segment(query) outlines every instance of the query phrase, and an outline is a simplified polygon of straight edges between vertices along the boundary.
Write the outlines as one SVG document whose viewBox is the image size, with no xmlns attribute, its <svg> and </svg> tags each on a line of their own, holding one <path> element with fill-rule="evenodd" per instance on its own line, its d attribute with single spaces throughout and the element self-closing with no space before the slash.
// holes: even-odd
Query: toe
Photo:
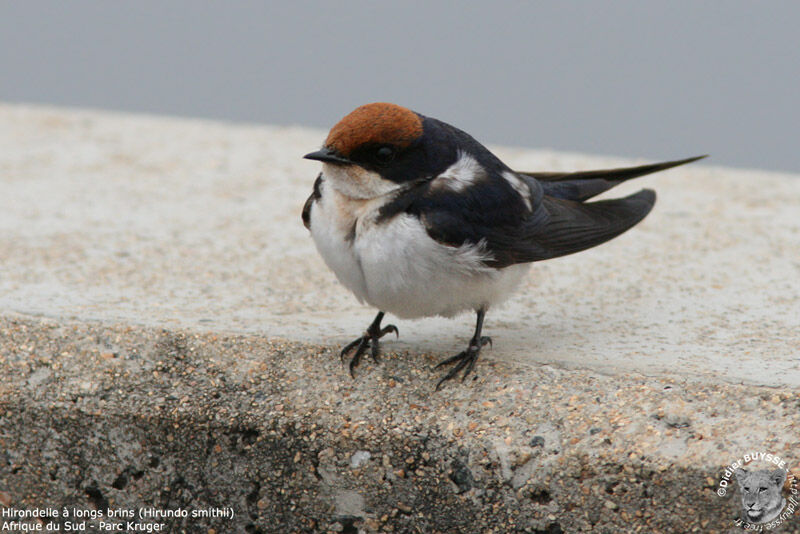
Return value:
<svg viewBox="0 0 800 534">
<path fill-rule="evenodd" d="M 476 354 L 470 357 L 465 367 L 461 380 L 463 383 L 466 378 L 473 370 L 475 364 L 478 358 Z"/>
<path fill-rule="evenodd" d="M 380 332 L 380 337 L 382 337 L 387 334 L 390 333 L 394 333 L 398 339 L 399 337 L 399 332 L 396 326 L 394 325 L 387 325 L 387 326 L 383 328 Z"/>
<path fill-rule="evenodd" d="M 340 355 L 340 360 L 344 362 L 344 357 L 351 351 L 359 344 L 361 343 L 361 338 L 358 339 L 348 344 L 341 350 Z"/>
<path fill-rule="evenodd" d="M 377 363 L 379 362 L 380 350 L 379 344 L 377 340 L 373 340 L 371 344 L 371 356 L 374 362 Z"/>
<path fill-rule="evenodd" d="M 448 365 L 461 360 L 466 356 L 466 351 L 463 352 L 439 362 L 433 369 L 437 369 L 443 366 Z"/>
<path fill-rule="evenodd" d="M 370 344 L 369 339 L 367 338 L 361 338 L 359 341 L 357 350 L 351 359 L 349 363 L 349 367 L 350 373 L 352 378 L 355 378 L 354 371 L 359 364 L 362 356 L 366 351 Z"/>
<path fill-rule="evenodd" d="M 435 391 L 439 390 L 443 383 L 455 377 L 458 373 L 462 369 L 468 364 L 468 359 L 465 357 L 461 357 L 458 362 L 437 384 Z"/>
</svg>

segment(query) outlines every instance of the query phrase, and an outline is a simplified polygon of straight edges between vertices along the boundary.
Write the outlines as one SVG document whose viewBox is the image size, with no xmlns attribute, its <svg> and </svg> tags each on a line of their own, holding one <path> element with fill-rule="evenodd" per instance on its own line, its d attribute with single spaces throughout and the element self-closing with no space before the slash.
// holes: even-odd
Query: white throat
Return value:
<svg viewBox="0 0 800 534">
<path fill-rule="evenodd" d="M 322 172 L 324 177 L 331 185 L 335 189 L 344 196 L 355 199 L 370 199 L 380 197 L 399 189 L 402 185 L 385 179 L 375 172 L 367 170 L 355 164 L 346 165 L 323 163 Z"/>
</svg>

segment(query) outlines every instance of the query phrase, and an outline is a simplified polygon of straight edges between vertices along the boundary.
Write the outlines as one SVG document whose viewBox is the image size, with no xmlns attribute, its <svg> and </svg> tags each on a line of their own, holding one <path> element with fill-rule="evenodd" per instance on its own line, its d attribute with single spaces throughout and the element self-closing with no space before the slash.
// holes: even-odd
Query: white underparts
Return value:
<svg viewBox="0 0 800 534">
<path fill-rule="evenodd" d="M 496 269 L 485 265 L 491 258 L 483 243 L 471 243 L 456 247 L 442 244 L 432 239 L 418 217 L 402 213 L 386 221 L 376 222 L 377 210 L 391 197 L 383 197 L 366 200 L 344 197 L 338 188 L 330 187 L 326 179 L 321 185 L 321 196 L 311 209 L 311 233 L 319 252 L 342 284 L 354 293 L 358 299 L 384 311 L 406 318 L 439 315 L 450 316 L 462 311 L 489 307 L 505 300 L 518 285 L 529 268 L 528 264 Z"/>
</svg>

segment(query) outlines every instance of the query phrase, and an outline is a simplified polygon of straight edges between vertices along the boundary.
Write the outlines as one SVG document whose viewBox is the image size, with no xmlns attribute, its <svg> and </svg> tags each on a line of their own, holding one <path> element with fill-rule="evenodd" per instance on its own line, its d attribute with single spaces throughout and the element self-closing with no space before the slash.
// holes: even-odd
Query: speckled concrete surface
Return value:
<svg viewBox="0 0 800 534">
<path fill-rule="evenodd" d="M 388 353 L 380 366 L 366 368 L 357 381 L 348 380 L 331 348 L 251 335 L 227 335 L 21 318 L 0 320 L 0 368 L 5 378 L 0 388 L 0 489 L 15 506 L 135 507 L 145 504 L 168 508 L 235 507 L 235 520 L 169 522 L 169 532 L 425 532 L 501 533 L 508 532 L 729 532 L 737 513 L 738 494 L 718 498 L 716 491 L 725 466 L 752 448 L 795 459 L 800 448 L 800 400 L 795 391 L 632 375 L 610 376 L 549 366 L 531 367 L 515 362 L 489 362 L 478 380 L 432 395 L 434 354 Z M 800 517 L 787 522 L 782 532 L 800 532 Z"/>
<path fill-rule="evenodd" d="M 639 180 L 614 195 L 648 185 L 660 193 L 656 209 L 641 226 L 598 249 L 535 266 L 521 293 L 488 317 L 486 326 L 495 343 L 478 363 L 476 379 L 433 394 L 435 361 L 461 348 L 471 334 L 473 317 L 397 322 L 401 338 L 387 342 L 382 364 L 364 363 L 353 382 L 338 361 L 337 348 L 361 332 L 374 315 L 341 288 L 316 254 L 298 215 L 319 167 L 300 158 L 324 139 L 320 131 L 0 105 L 0 402 L 0 506 L 153 502 L 163 506 L 228 504 L 241 512 L 235 523 L 171 524 L 171 532 L 348 532 L 484 532 L 663 531 L 725 532 L 737 511 L 734 500 L 715 497 L 715 484 L 726 464 L 752 449 L 800 460 L 800 328 L 800 177 L 693 165 Z M 500 156 L 518 169 L 571 169 L 632 163 L 621 160 L 526 150 L 498 149 Z M 800 531 L 800 519 L 794 519 L 785 531 Z"/>
<path fill-rule="evenodd" d="M 320 260 L 298 215 L 320 166 L 300 157 L 320 144 L 325 132 L 262 126 L 235 126 L 206 122 L 0 105 L 0 258 L 0 309 L 47 316 L 132 322 L 138 324 L 266 334 L 300 341 L 342 345 L 361 333 L 374 314 L 342 288 Z M 608 373 L 633 371 L 653 376 L 686 376 L 755 384 L 800 386 L 800 178 L 793 176 L 723 169 L 695 164 L 638 180 L 612 192 L 617 196 L 645 186 L 656 189 L 660 197 L 652 214 L 634 230 L 604 246 L 577 255 L 535 265 L 522 290 L 506 306 L 490 313 L 485 327 L 495 342 L 485 359 L 592 369 Z M 473 316 L 455 318 L 397 322 L 401 339 L 387 343 L 387 350 L 460 351 L 473 331 Z M 547 152 L 503 149 L 497 152 L 512 166 L 522 169 L 576 169 L 633 162 Z M 692 155 L 665 153 L 664 158 Z"/>
</svg>

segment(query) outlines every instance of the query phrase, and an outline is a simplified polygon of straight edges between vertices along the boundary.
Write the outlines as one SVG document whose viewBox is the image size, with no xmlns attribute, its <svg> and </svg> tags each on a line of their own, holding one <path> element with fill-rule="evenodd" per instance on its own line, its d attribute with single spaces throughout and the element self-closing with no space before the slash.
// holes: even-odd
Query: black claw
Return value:
<svg viewBox="0 0 800 534">
<path fill-rule="evenodd" d="M 471 344 L 468 349 L 450 358 L 439 363 L 435 368 L 450 364 L 457 363 L 437 384 L 435 390 L 438 391 L 443 383 L 457 376 L 460 371 L 464 370 L 462 381 L 468 376 L 473 369 L 480 352 L 480 347 Z"/>
<path fill-rule="evenodd" d="M 370 338 L 362 336 L 344 348 L 342 352 L 342 357 L 354 347 L 358 345 L 357 349 L 349 363 L 349 368 L 351 377 L 355 378 L 354 374 L 354 370 L 360 362 L 362 356 L 370 344 Z"/>
<path fill-rule="evenodd" d="M 437 369 L 443 366 L 448 365 L 457 361 L 461 360 L 464 356 L 466 352 L 467 351 L 462 351 L 462 352 L 458 354 L 440 362 L 433 369 Z"/>
<path fill-rule="evenodd" d="M 379 344 L 376 339 L 371 345 L 371 356 L 373 360 L 375 363 L 379 363 L 379 359 L 380 351 Z"/>
<path fill-rule="evenodd" d="M 399 339 L 399 331 L 395 325 L 390 325 L 385 326 L 380 332 L 380 336 L 378 337 L 382 337 L 388 333 L 393 332 L 397 336 L 395 337 Z"/>
<path fill-rule="evenodd" d="M 471 373 L 477 360 L 477 353 L 474 357 L 469 359 L 466 364 L 465 369 L 462 376 L 461 381 L 463 383 L 468 375 Z"/>
<path fill-rule="evenodd" d="M 377 363 L 380 358 L 380 348 L 379 339 L 388 333 L 394 332 L 399 339 L 399 332 L 396 326 L 392 325 L 388 325 L 381 330 L 380 323 L 384 315 L 384 312 L 379 312 L 375 319 L 362 336 L 345 346 L 341 352 L 340 357 L 343 363 L 345 355 L 352 351 L 356 347 L 356 351 L 348 364 L 351 376 L 355 379 L 354 370 L 359 364 L 364 353 L 366 352 L 367 348 L 371 349 L 370 354 L 373 360 Z"/>
<path fill-rule="evenodd" d="M 340 355 L 340 359 L 343 363 L 344 362 L 344 358 L 346 354 L 350 352 L 351 350 L 362 342 L 363 338 L 363 337 L 355 340 L 344 347 L 341 351 Z"/>
<path fill-rule="evenodd" d="M 436 369 L 443 366 L 455 363 L 456 364 L 445 376 L 440 379 L 435 388 L 435 392 L 439 390 L 443 383 L 455 377 L 463 370 L 462 383 L 472 371 L 478 358 L 482 347 L 488 344 L 491 346 L 492 342 L 490 337 L 480 335 L 482 328 L 485 310 L 480 309 L 477 313 L 477 321 L 475 333 L 467 349 L 458 354 L 443 361 L 436 365 Z"/>
</svg>

